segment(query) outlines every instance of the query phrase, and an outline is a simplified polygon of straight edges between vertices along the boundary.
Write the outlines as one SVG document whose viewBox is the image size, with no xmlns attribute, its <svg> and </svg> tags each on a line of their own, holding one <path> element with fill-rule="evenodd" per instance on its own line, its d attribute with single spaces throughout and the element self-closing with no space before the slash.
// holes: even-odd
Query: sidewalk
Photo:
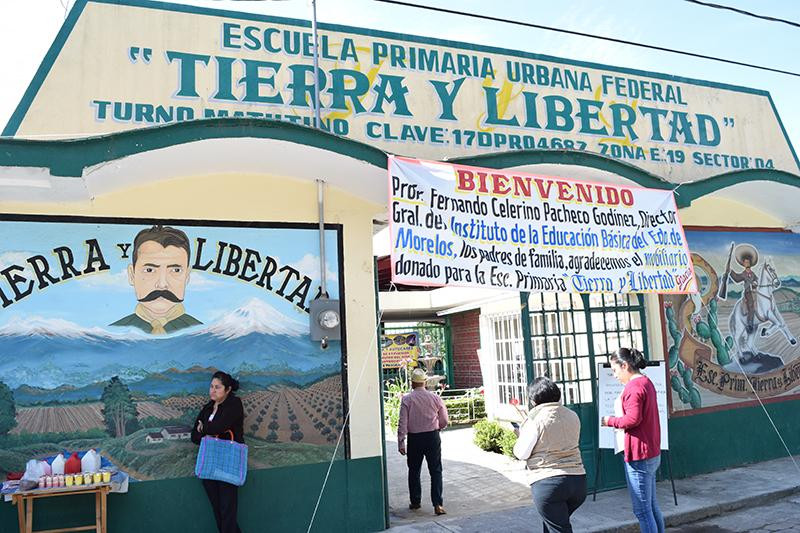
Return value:
<svg viewBox="0 0 800 533">
<path fill-rule="evenodd" d="M 532 505 L 529 488 L 521 483 L 519 464 L 507 458 L 478 450 L 471 442 L 472 433 L 469 428 L 442 432 L 445 506 L 449 514 L 437 518 L 432 513 L 429 500 L 429 479 L 423 467 L 423 508 L 418 511 L 408 511 L 405 460 L 396 453 L 396 443 L 387 441 L 391 524 L 389 531 L 398 533 L 421 532 L 468 532 L 502 531 L 506 533 L 541 531 L 541 522 Z M 669 481 L 657 483 L 659 502 L 669 528 L 746 507 L 757 506 L 800 491 L 800 476 L 789 457 L 675 481 L 679 506 L 674 505 Z M 572 519 L 573 529 L 583 532 L 637 532 L 639 527 L 631 510 L 631 503 L 626 489 L 598 493 L 596 503 L 590 495 Z"/>
<path fill-rule="evenodd" d="M 502 455 L 483 451 L 473 444 L 473 432 L 471 427 L 445 430 L 441 433 L 445 509 L 449 512 L 446 518 L 468 517 L 478 513 L 512 508 L 531 504 L 530 488 L 523 482 L 523 464 Z M 408 495 L 406 458 L 397 452 L 396 436 L 387 432 L 386 438 L 390 517 L 392 527 L 430 521 L 434 518 L 430 496 L 430 478 L 426 468 L 423 464 L 421 480 L 423 497 L 421 510 L 413 511 L 408 509 L 409 499 Z"/>
</svg>

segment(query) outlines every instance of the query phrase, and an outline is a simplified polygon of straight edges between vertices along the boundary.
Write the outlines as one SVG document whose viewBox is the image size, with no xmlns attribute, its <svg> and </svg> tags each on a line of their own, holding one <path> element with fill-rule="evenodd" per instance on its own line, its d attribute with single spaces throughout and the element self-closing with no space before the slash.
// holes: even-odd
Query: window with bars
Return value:
<svg viewBox="0 0 800 533">
<path fill-rule="evenodd" d="M 646 353 L 644 344 L 643 303 L 641 295 L 632 294 L 593 294 L 588 296 L 589 305 L 591 316 L 591 326 L 595 363 L 608 363 L 608 354 L 622 347 L 632 347 Z"/>
<path fill-rule="evenodd" d="M 518 399 L 521 405 L 527 405 L 527 383 L 523 345 L 524 339 L 521 323 L 521 318 L 519 312 L 487 316 L 492 339 L 491 344 L 494 354 L 497 397 L 500 404 L 509 404 L 512 398 Z"/>
<path fill-rule="evenodd" d="M 588 334 L 583 300 L 580 294 L 556 293 L 537 293 L 529 295 L 529 308 L 531 328 L 531 342 L 534 376 L 548 376 L 559 384 L 562 390 L 562 399 L 565 404 L 591 402 L 592 376 L 589 360 Z"/>
<path fill-rule="evenodd" d="M 587 295 L 563 293 L 531 293 L 528 299 L 530 323 L 530 338 L 534 376 L 548 376 L 559 384 L 562 391 L 562 401 L 566 404 L 592 403 L 593 399 L 594 364 L 607 361 L 607 354 L 621 346 L 631 346 L 642 349 L 643 343 L 643 307 L 638 295 L 597 294 Z"/>
</svg>

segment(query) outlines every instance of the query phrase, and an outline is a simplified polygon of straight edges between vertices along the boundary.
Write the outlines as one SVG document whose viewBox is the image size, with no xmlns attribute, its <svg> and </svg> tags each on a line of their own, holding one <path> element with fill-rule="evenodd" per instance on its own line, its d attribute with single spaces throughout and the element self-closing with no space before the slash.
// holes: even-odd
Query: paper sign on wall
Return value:
<svg viewBox="0 0 800 533">
<path fill-rule="evenodd" d="M 406 332 L 408 333 L 386 334 L 382 336 L 382 340 L 381 359 L 383 368 L 398 368 L 407 365 L 409 362 L 417 359 L 420 353 L 419 340 L 418 332 Z"/>
</svg>

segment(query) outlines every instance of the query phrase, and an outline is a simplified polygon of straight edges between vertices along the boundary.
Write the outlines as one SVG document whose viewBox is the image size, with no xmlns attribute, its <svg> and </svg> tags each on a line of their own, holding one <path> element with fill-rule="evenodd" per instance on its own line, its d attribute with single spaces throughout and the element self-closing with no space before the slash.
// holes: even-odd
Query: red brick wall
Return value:
<svg viewBox="0 0 800 533">
<path fill-rule="evenodd" d="M 477 351 L 480 347 L 480 331 L 479 324 L 480 310 L 475 310 L 462 313 L 451 315 L 450 319 L 453 353 L 453 376 L 455 388 L 462 388 L 479 387 L 483 385 L 483 381 Z"/>
</svg>

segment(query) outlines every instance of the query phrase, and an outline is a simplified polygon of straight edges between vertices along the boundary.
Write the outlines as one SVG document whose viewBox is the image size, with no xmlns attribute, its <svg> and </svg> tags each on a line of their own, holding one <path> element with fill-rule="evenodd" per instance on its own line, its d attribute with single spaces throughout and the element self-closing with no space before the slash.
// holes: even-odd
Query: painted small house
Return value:
<svg viewBox="0 0 800 533">
<path fill-rule="evenodd" d="M 161 443 L 164 441 L 164 435 L 161 433 L 153 432 L 149 432 L 146 437 L 145 440 L 148 444 Z"/>
</svg>

